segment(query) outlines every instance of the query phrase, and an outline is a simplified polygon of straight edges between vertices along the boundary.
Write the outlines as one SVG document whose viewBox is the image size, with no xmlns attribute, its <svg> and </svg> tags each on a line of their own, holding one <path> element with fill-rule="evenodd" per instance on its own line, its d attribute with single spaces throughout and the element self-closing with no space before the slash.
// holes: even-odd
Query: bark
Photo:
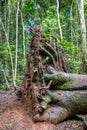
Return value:
<svg viewBox="0 0 87 130">
<path fill-rule="evenodd" d="M 52 91 L 47 91 L 47 94 L 50 96 L 51 100 L 49 102 L 53 103 L 49 105 L 52 105 L 46 109 L 41 115 L 39 114 L 34 117 L 34 120 L 37 121 L 48 121 L 55 124 L 63 121 L 66 119 L 67 119 L 76 114 L 86 113 L 87 111 L 87 89 L 86 91 L 82 90 L 84 91 L 64 91 L 66 92 L 62 91 L 60 92 L 58 91 L 54 92 L 56 91 L 50 92 Z"/>
<path fill-rule="evenodd" d="M 73 1 L 72 1 L 70 9 L 70 19 L 71 27 L 70 25 L 71 29 L 71 42 L 73 42 L 73 38 L 72 29 L 72 24 L 73 26 L 72 21 L 72 13 Z"/>
<path fill-rule="evenodd" d="M 24 61 L 26 61 L 26 57 L 25 48 L 25 34 L 24 25 L 23 12 L 22 13 L 23 5 L 24 1 L 22 0 L 22 6 L 21 4 L 22 8 L 21 6 L 22 9 L 20 9 L 21 19 L 22 27 L 22 31 L 23 43 L 23 51 Z"/>
<path fill-rule="evenodd" d="M 19 10 L 19 1 L 16 0 L 16 44 L 15 57 L 15 74 L 14 77 L 16 81 L 17 70 L 17 66 L 18 58 L 18 22 Z"/>
<path fill-rule="evenodd" d="M 87 72 L 87 57 L 86 44 L 86 26 L 85 21 L 84 8 L 84 0 L 79 0 L 78 3 L 78 9 L 80 18 L 81 32 L 82 48 L 82 57 L 83 55 L 82 60 L 82 72 L 85 72 L 83 73 Z"/>
<path fill-rule="evenodd" d="M 78 74 L 74 74 L 62 72 L 59 72 L 55 70 L 51 67 L 49 67 L 48 70 L 48 74 L 44 74 L 46 75 L 44 77 L 46 82 L 50 82 L 48 81 L 52 80 L 51 89 L 68 90 L 78 90 L 76 89 L 80 90 L 87 89 L 87 75 Z"/>
<path fill-rule="evenodd" d="M 8 16 L 7 21 L 7 31 L 8 39 L 9 41 L 9 37 L 10 25 L 10 3 L 11 5 L 10 0 L 8 0 L 8 5 L 7 9 L 8 13 L 7 18 Z"/>
<path fill-rule="evenodd" d="M 61 38 L 61 42 L 63 39 L 62 30 L 60 22 L 59 11 L 59 0 L 57 0 L 57 13 L 58 25 L 59 30 Z"/>
<path fill-rule="evenodd" d="M 82 44 L 84 45 L 82 45 L 84 50 L 85 48 L 86 50 L 86 26 L 85 21 L 84 8 L 84 0 L 79 0 L 78 5 L 78 7 L 80 18 L 81 29 L 82 35 Z"/>
</svg>

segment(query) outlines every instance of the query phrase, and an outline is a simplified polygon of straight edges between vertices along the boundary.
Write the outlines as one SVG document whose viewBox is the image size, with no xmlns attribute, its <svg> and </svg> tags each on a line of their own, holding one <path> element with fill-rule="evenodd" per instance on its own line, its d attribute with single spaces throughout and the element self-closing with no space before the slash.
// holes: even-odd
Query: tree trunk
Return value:
<svg viewBox="0 0 87 130">
<path fill-rule="evenodd" d="M 16 81 L 17 69 L 17 64 L 18 60 L 17 62 L 18 58 L 18 22 L 19 10 L 19 1 L 16 0 L 16 44 L 15 57 L 15 73 L 14 77 Z"/>
<path fill-rule="evenodd" d="M 23 35 L 22 33 L 23 37 L 23 51 L 24 61 L 26 61 L 26 57 L 25 48 L 25 36 L 24 27 L 24 23 L 23 14 L 21 10 L 20 9 L 21 17 L 22 27 L 22 31 Z"/>
<path fill-rule="evenodd" d="M 87 113 L 87 89 L 86 91 L 82 90 L 84 91 L 64 91 L 66 92 L 62 91 L 48 91 L 47 89 L 46 94 L 50 96 L 49 98 L 50 98 L 49 102 L 47 102 L 47 98 L 46 101 L 44 96 L 44 102 L 47 103 L 45 102 L 49 103 L 49 106 L 48 104 L 47 109 L 45 108 L 46 110 L 41 114 L 42 115 L 38 114 L 34 117 L 34 121 L 48 121 L 53 123 L 56 124 L 65 120 L 66 119 L 67 119 L 76 114 L 77 114 L 81 113 L 79 114 Z M 41 107 L 43 108 L 43 104 Z"/>
<path fill-rule="evenodd" d="M 84 9 L 84 0 L 79 0 L 78 3 L 78 7 L 80 18 L 81 29 L 82 37 L 82 42 L 83 46 L 82 44 L 83 49 L 86 49 L 86 26 L 85 22 Z"/>
<path fill-rule="evenodd" d="M 48 74 L 45 74 L 45 80 L 47 83 L 51 80 L 52 80 L 51 87 L 51 89 L 64 90 L 81 90 L 86 89 L 87 91 L 87 75 L 75 74 L 66 73 L 62 72 L 59 72 L 55 70 L 51 67 L 49 67 L 48 70 Z"/>
<path fill-rule="evenodd" d="M 81 71 L 86 72 L 87 72 L 87 62 L 86 64 L 87 60 L 86 62 L 87 58 L 86 43 L 86 26 L 85 22 L 84 9 L 84 0 L 79 0 L 78 3 L 78 8 L 80 19 L 81 29 L 81 33 L 82 47 L 82 57 L 83 55 L 82 60 L 82 64 L 83 68 L 82 66 L 83 70 Z"/>
<path fill-rule="evenodd" d="M 7 31 L 8 39 L 9 41 L 9 37 L 10 25 L 10 0 L 8 0 L 8 4 L 7 11 L 8 11 L 7 18 L 8 16 L 7 21 Z"/>
<path fill-rule="evenodd" d="M 60 22 L 59 13 L 59 0 L 57 0 L 57 13 L 58 25 L 59 30 L 61 38 L 61 42 L 63 39 L 62 30 Z"/>
</svg>

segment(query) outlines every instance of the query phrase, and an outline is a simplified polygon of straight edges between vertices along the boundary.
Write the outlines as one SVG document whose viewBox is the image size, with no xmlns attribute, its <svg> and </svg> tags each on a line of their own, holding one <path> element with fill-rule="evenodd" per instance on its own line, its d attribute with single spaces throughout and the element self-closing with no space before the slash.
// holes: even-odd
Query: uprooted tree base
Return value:
<svg viewBox="0 0 87 130">
<path fill-rule="evenodd" d="M 62 52 L 62 48 L 60 45 L 57 49 L 55 47 L 52 41 L 51 41 L 41 34 L 41 32 L 40 28 L 33 28 L 32 27 L 31 32 L 33 36 L 30 47 L 30 51 L 27 64 L 27 71 L 24 78 L 22 85 L 18 88 L 20 89 L 16 91 L 17 93 L 11 91 L 9 92 L 4 92 L 0 90 L 0 130 L 22 130 L 26 129 L 35 130 L 37 129 L 42 130 L 74 130 L 82 130 L 87 129 L 87 120 L 86 122 L 87 117 L 85 113 L 87 112 L 87 91 L 86 86 L 87 88 L 86 82 L 87 84 L 87 76 L 83 75 L 69 74 L 70 68 Z M 78 115 L 79 113 L 83 113 L 84 111 L 84 115 Z M 32 121 L 37 121 L 38 123 L 34 122 Z M 42 123 L 41 121 L 46 121 Z"/>
<path fill-rule="evenodd" d="M 22 85 L 18 91 L 17 94 L 26 106 L 27 110 L 31 108 L 32 113 L 32 117 L 34 121 L 45 121 L 50 122 L 54 124 L 57 124 L 63 121 L 72 117 L 72 116 L 76 116 L 79 119 L 84 121 L 85 126 L 87 126 L 86 119 L 86 118 L 81 115 L 75 115 L 78 114 L 86 114 L 87 112 L 87 75 L 70 74 L 70 67 L 64 55 L 62 47 L 59 42 L 56 47 L 54 43 L 54 39 L 53 41 L 48 40 L 42 33 L 41 29 L 38 27 L 34 27 L 30 29 L 31 35 L 32 33 L 32 38 L 30 46 L 30 50 L 27 62 L 27 71 L 24 78 Z"/>
</svg>

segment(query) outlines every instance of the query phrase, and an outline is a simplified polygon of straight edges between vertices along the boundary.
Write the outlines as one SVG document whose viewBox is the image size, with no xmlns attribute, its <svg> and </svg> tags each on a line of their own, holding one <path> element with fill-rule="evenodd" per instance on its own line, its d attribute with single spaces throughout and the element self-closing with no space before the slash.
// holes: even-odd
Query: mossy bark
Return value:
<svg viewBox="0 0 87 130">
<path fill-rule="evenodd" d="M 82 114 L 87 112 L 87 91 L 62 91 L 58 92 L 60 91 L 51 91 L 47 90 L 46 93 L 47 94 L 50 96 L 49 104 L 48 106 L 50 107 L 45 108 L 46 110 L 40 115 L 36 115 L 34 118 L 35 121 L 47 121 L 51 122 L 55 124 L 65 120 L 66 119 L 67 119 L 72 116 L 76 114 L 82 113 Z M 46 100 L 43 101 L 46 102 Z"/>
<path fill-rule="evenodd" d="M 75 74 L 67 73 L 63 72 L 59 72 L 55 70 L 51 67 L 49 67 L 48 70 L 48 74 L 45 74 L 44 78 L 45 76 L 45 81 L 48 82 L 51 80 L 53 81 L 51 85 L 52 90 L 53 89 L 62 90 L 82 90 L 86 89 L 87 91 L 87 75 Z"/>
</svg>

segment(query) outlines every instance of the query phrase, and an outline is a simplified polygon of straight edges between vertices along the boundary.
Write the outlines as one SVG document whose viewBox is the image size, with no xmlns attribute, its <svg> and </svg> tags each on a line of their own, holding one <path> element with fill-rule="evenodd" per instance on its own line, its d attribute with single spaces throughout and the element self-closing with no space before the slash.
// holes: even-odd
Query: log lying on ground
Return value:
<svg viewBox="0 0 87 130">
<path fill-rule="evenodd" d="M 87 75 L 75 74 L 66 73 L 62 72 L 59 72 L 55 70 L 51 67 L 48 67 L 48 74 L 45 74 L 45 80 L 47 83 L 52 80 L 53 80 L 52 84 L 51 85 L 51 90 L 47 90 L 45 91 L 46 97 L 45 95 L 44 101 L 41 102 L 41 107 L 46 110 L 40 115 L 40 114 L 35 116 L 34 119 L 36 121 L 48 121 L 55 124 L 64 121 L 66 119 L 67 119 L 76 114 L 87 113 Z M 76 91 L 59 91 L 56 89 L 63 90 L 78 90 Z M 56 91 L 54 90 L 55 88 L 56 90 Z"/>
<path fill-rule="evenodd" d="M 59 72 L 55 70 L 51 67 L 49 67 L 48 70 L 48 74 L 45 74 L 44 78 L 45 76 L 45 81 L 48 82 L 51 80 L 52 80 L 52 84 L 50 85 L 54 88 L 52 89 L 56 89 L 59 90 L 57 89 L 62 90 L 80 90 L 87 89 L 87 75 L 78 74 L 74 74 L 62 72 Z"/>
<path fill-rule="evenodd" d="M 49 95 L 50 96 L 50 100 L 49 101 L 51 106 L 46 109 L 41 115 L 39 114 L 34 117 L 34 120 L 37 121 L 48 121 L 52 123 L 56 124 L 63 121 L 76 114 L 87 113 L 87 89 L 86 91 L 82 90 L 84 91 L 59 91 L 61 92 L 57 91 L 51 91 L 47 90 L 46 92 L 48 96 Z"/>
</svg>

